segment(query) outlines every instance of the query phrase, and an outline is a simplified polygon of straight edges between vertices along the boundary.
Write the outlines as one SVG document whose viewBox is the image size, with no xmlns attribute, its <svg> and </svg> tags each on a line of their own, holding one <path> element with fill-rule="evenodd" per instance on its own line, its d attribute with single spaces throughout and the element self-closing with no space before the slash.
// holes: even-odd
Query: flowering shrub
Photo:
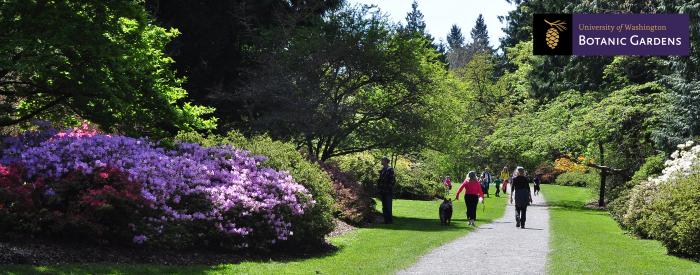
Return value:
<svg viewBox="0 0 700 275">
<path fill-rule="evenodd" d="M 623 224 L 639 236 L 643 237 L 647 237 L 649 236 L 647 227 L 641 225 L 640 220 L 652 214 L 648 208 L 658 191 L 658 185 L 648 182 L 643 182 L 632 189 L 630 193 L 629 198 L 626 204 L 626 211 L 623 217 Z"/>
<path fill-rule="evenodd" d="M 8 167 L 0 165 L 0 216 L 3 220 L 2 229 L 5 234 L 25 234 L 63 237 L 90 238 L 97 242 L 112 241 L 130 241 L 134 234 L 127 229 L 141 222 L 141 216 L 149 211 L 149 203 L 140 196 L 142 185 L 128 180 L 128 175 L 114 168 L 98 168 L 94 174 L 88 175 L 78 171 L 71 171 L 58 180 L 48 178 L 38 177 L 29 183 L 24 181 L 25 170 L 18 163 Z"/>
<path fill-rule="evenodd" d="M 232 131 L 225 136 L 215 135 L 204 136 L 195 132 L 180 133 L 176 138 L 182 141 L 197 143 L 208 147 L 212 146 L 229 145 L 247 150 L 255 154 L 264 155 L 269 158 L 259 165 L 270 167 L 279 170 L 288 171 L 295 181 L 304 186 L 313 197 L 316 203 L 306 209 L 303 215 L 291 217 L 292 229 L 294 233 L 285 244 L 297 248 L 301 246 L 314 246 L 324 241 L 326 235 L 334 229 L 333 214 L 334 202 L 331 189 L 332 187 L 331 180 L 328 174 L 320 168 L 318 164 L 308 160 L 298 151 L 293 143 L 278 141 L 264 135 L 247 138 L 238 132 Z"/>
<path fill-rule="evenodd" d="M 49 138 L 37 143 L 35 138 L 42 135 L 32 133 L 13 139 L 4 149 L 2 163 L 24 166 L 23 180 L 28 181 L 47 179 L 48 187 L 55 191 L 61 182 L 72 185 L 66 178 L 76 173 L 92 178 L 87 185 L 92 187 L 79 188 L 82 195 L 79 199 L 83 205 L 96 209 L 107 203 L 110 198 L 126 198 L 132 195 L 132 187 L 116 188 L 112 186 L 98 184 L 101 178 L 110 176 L 107 170 L 125 174 L 128 182 L 139 184 L 138 200 L 143 200 L 151 211 L 143 214 L 140 221 L 144 226 L 131 225 L 133 243 L 149 243 L 168 245 L 171 240 L 184 243 L 177 246 L 190 246 L 213 241 L 228 248 L 270 244 L 287 239 L 293 234 L 290 217 L 303 215 L 305 210 L 315 203 L 306 189 L 295 182 L 289 174 L 257 165 L 266 159 L 225 145 L 206 148 L 191 143 L 178 143 L 171 149 L 164 149 L 149 140 L 99 134 L 83 128 L 78 130 L 42 136 Z"/>
<path fill-rule="evenodd" d="M 700 217 L 697 216 L 700 211 L 700 188 L 697 187 L 700 182 L 700 173 L 696 173 L 685 177 L 675 178 L 671 183 L 659 186 L 659 190 L 648 207 L 649 214 L 644 216 L 638 224 L 642 227 L 646 227 L 648 232 L 649 237 L 661 241 L 668 249 L 671 253 L 689 256 L 700 260 Z"/>
<path fill-rule="evenodd" d="M 678 150 L 671 154 L 671 159 L 665 162 L 665 167 L 663 170 L 661 175 L 655 178 L 651 178 L 648 180 L 656 184 L 661 184 L 665 182 L 669 182 L 680 177 L 686 177 L 692 174 L 700 172 L 699 170 L 700 166 L 700 145 L 692 147 L 694 141 L 689 141 L 684 144 L 678 145 Z"/>
<path fill-rule="evenodd" d="M 644 196 L 639 196 L 642 194 L 636 194 L 634 198 L 636 202 L 630 202 L 634 188 L 646 188 L 644 187 L 636 187 L 641 184 L 645 183 L 649 177 L 660 174 L 664 168 L 664 164 L 666 157 L 664 153 L 650 156 L 646 158 L 644 162 L 627 183 L 614 189 L 607 194 L 611 197 L 611 201 L 606 205 L 612 217 L 619 223 L 625 227 L 627 227 L 631 220 L 635 220 L 640 216 L 636 214 L 631 214 L 635 217 L 629 216 L 625 222 L 625 216 L 630 208 L 628 204 L 633 204 L 643 206 L 638 203 L 642 203 Z M 643 232 L 636 232 L 640 235 L 644 236 Z M 635 191 L 638 192 L 642 192 L 646 193 L 646 191 Z"/>
<path fill-rule="evenodd" d="M 554 169 L 565 172 L 585 172 L 589 169 L 585 165 L 576 163 L 573 161 L 567 158 L 559 158 L 554 161 Z M 586 161 L 585 157 L 581 156 L 580 156 L 576 159 L 579 161 Z"/>
<path fill-rule="evenodd" d="M 665 162 L 665 167 L 659 176 L 650 178 L 632 189 L 627 206 L 627 211 L 624 216 L 624 223 L 635 232 L 645 237 L 650 237 L 662 241 L 672 253 L 680 254 L 700 258 L 700 217 L 696 214 L 700 212 L 700 192 L 698 188 L 700 181 L 700 145 L 692 147 L 693 141 L 678 146 L 678 150 L 672 154 L 670 159 Z"/>
</svg>

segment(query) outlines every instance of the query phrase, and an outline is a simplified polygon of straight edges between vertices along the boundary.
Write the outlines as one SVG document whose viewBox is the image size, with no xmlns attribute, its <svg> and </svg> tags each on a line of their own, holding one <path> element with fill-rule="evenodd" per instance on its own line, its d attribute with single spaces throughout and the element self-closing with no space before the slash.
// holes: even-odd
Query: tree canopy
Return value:
<svg viewBox="0 0 700 275">
<path fill-rule="evenodd" d="M 137 135 L 161 136 L 174 134 L 179 130 L 212 129 L 216 120 L 204 118 L 212 109 L 188 103 L 187 94 L 181 86 L 184 79 L 177 77 L 171 67 L 173 60 L 163 53 L 164 46 L 179 33 L 175 30 L 168 30 L 154 25 L 142 5 L 137 1 L 83 1 L 79 3 L 72 1 L 4 1 L 0 7 L 0 27 L 4 31 L 0 45 L 0 126 L 16 125 L 35 119 L 45 119 L 69 123 L 82 119 L 93 121 L 105 130 Z"/>
<path fill-rule="evenodd" d="M 453 24 L 448 34 L 447 39 L 448 46 L 449 46 L 451 50 L 460 48 L 464 46 L 465 40 L 460 28 L 455 24 Z"/>
<path fill-rule="evenodd" d="M 285 50 L 265 56 L 260 62 L 265 65 L 255 77 L 260 80 L 246 88 L 242 101 L 248 102 L 250 112 L 257 111 L 250 124 L 255 131 L 268 131 L 275 137 L 295 139 L 304 146 L 311 155 L 323 161 L 334 156 L 373 149 L 390 148 L 407 148 L 423 144 L 420 132 L 423 126 L 424 96 L 434 91 L 432 78 L 441 71 L 437 52 L 427 45 L 431 43 L 422 37 L 403 32 L 388 23 L 385 17 L 371 8 L 355 8 L 347 7 L 335 12 L 329 13 L 320 25 L 297 29 Z"/>
</svg>

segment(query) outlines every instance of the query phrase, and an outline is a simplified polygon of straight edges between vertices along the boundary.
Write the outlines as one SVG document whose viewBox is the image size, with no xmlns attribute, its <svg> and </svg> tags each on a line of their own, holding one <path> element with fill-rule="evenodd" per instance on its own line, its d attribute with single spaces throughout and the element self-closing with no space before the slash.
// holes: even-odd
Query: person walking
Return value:
<svg viewBox="0 0 700 275">
<path fill-rule="evenodd" d="M 457 192 L 455 200 L 459 200 L 459 196 L 463 189 L 465 192 L 464 199 L 467 209 L 467 216 L 469 225 L 475 226 L 476 215 L 477 211 L 476 211 L 479 200 L 481 198 L 483 204 L 484 193 L 483 195 L 482 187 L 475 171 L 469 171 L 468 176 L 461 185 Z"/>
<path fill-rule="evenodd" d="M 489 188 L 492 181 L 492 176 L 490 172 L 489 173 L 489 168 L 487 167 L 481 175 L 481 181 L 483 192 L 485 193 L 486 197 L 490 197 L 489 194 Z"/>
<path fill-rule="evenodd" d="M 511 190 L 510 203 L 513 204 L 513 197 L 515 196 L 515 210 L 516 227 L 525 228 L 526 217 L 526 213 L 528 204 L 532 202 L 532 198 L 528 181 L 523 167 L 517 167 L 516 172 L 516 176 L 512 179 Z"/>
<path fill-rule="evenodd" d="M 444 187 L 445 185 L 446 193 L 448 195 L 452 188 L 452 184 L 451 179 L 448 175 L 443 181 Z"/>
<path fill-rule="evenodd" d="M 496 191 L 495 193 L 496 197 L 500 197 L 501 188 L 502 180 L 503 179 L 497 178 L 494 180 Z"/>
<path fill-rule="evenodd" d="M 540 190 L 541 178 L 541 174 L 536 174 L 533 181 L 534 185 L 534 195 L 536 196 L 539 194 Z"/>
<path fill-rule="evenodd" d="M 502 181 L 503 186 L 502 187 L 504 195 L 507 195 L 507 191 L 506 193 L 508 182 L 509 184 L 510 174 L 507 166 L 504 166 L 499 176 Z"/>
<path fill-rule="evenodd" d="M 393 223 L 392 209 L 393 189 L 396 181 L 395 178 L 394 168 L 389 165 L 389 158 L 385 156 L 381 159 L 382 168 L 379 173 L 378 186 L 379 193 L 382 204 L 382 211 L 384 218 L 384 223 L 389 224 Z"/>
</svg>

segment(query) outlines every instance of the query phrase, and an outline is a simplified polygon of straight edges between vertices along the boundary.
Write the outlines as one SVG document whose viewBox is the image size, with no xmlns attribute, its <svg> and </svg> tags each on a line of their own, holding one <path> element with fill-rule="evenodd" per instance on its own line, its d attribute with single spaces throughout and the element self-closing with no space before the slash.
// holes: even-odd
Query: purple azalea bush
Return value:
<svg viewBox="0 0 700 275">
<path fill-rule="evenodd" d="M 177 143 L 168 150 L 147 139 L 95 133 L 85 126 L 71 131 L 61 132 L 50 130 L 39 132 L 30 132 L 18 137 L 8 137 L 3 140 L 1 163 L 5 165 L 21 165 L 24 169 L 24 177 L 28 180 L 44 178 L 49 182 L 56 181 L 75 171 L 89 175 L 103 170 L 107 167 L 117 169 L 127 174 L 130 180 L 141 185 L 141 196 L 148 204 L 152 211 L 143 214 L 142 220 L 130 224 L 128 229 L 133 235 L 133 243 L 141 244 L 160 239 L 194 236 L 189 242 L 210 242 L 214 240 L 226 246 L 243 247 L 267 245 L 288 239 L 292 234 L 291 217 L 303 215 L 305 211 L 315 203 L 309 192 L 286 172 L 278 171 L 258 165 L 266 158 L 259 156 L 253 156 L 248 152 L 227 146 L 207 147 L 189 143 Z M 169 232 L 176 232 L 174 236 L 165 236 Z M 45 196 L 51 196 L 50 192 L 44 192 Z"/>
</svg>

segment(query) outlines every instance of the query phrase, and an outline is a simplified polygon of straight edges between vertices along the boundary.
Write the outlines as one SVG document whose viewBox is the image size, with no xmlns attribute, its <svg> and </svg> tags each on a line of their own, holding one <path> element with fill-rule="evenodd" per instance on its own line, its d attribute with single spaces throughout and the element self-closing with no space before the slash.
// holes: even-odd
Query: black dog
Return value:
<svg viewBox="0 0 700 275">
<path fill-rule="evenodd" d="M 449 225 L 451 221 L 453 209 L 452 203 L 452 199 L 443 199 L 443 201 L 439 207 L 439 213 L 440 221 L 442 225 Z"/>
</svg>

